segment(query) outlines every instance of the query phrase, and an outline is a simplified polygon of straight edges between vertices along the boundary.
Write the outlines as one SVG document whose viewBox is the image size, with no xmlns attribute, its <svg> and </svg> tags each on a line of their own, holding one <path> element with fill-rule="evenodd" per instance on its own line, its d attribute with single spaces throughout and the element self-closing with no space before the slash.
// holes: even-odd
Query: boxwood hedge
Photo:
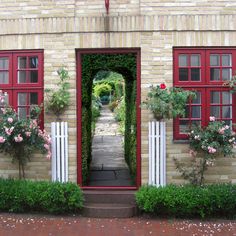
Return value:
<svg viewBox="0 0 236 236">
<path fill-rule="evenodd" d="M 11 180 L 0 179 L 0 211 L 5 212 L 43 212 L 56 214 L 67 213 L 74 213 L 79 212 L 83 205 L 83 197 L 81 189 L 75 184 L 71 183 L 64 183 L 40 181 L 39 182 L 22 180 L 17 180 L 9 179 Z"/>
<path fill-rule="evenodd" d="M 160 216 L 176 217 L 183 218 L 207 218 L 211 217 L 230 218 L 236 218 L 236 185 L 230 184 L 214 184 L 212 185 L 200 186 L 198 187 L 190 185 L 179 186 L 173 185 L 169 185 L 165 187 L 144 186 L 140 188 L 136 195 L 136 201 L 138 206 L 141 211 L 152 214 Z"/>
</svg>

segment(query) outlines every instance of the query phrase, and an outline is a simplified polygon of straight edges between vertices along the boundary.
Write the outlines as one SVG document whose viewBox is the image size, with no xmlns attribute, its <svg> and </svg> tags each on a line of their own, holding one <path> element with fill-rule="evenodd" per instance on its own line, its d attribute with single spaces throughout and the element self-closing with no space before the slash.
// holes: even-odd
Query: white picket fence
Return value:
<svg viewBox="0 0 236 236">
<path fill-rule="evenodd" d="M 152 121 L 153 122 L 149 122 L 149 185 L 161 186 L 165 186 L 166 184 L 166 123 L 164 122 Z"/>
<path fill-rule="evenodd" d="M 68 182 L 68 123 L 66 122 L 52 122 L 51 125 L 52 146 L 52 181 L 67 182 Z"/>
</svg>

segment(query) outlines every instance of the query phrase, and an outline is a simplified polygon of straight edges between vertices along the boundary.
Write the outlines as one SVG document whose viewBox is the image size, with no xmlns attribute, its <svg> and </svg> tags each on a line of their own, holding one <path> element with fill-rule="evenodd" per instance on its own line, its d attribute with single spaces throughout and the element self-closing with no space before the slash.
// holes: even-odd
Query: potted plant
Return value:
<svg viewBox="0 0 236 236">
<path fill-rule="evenodd" d="M 59 88 L 55 91 L 51 89 L 45 89 L 47 100 L 45 103 L 46 111 L 51 112 L 56 115 L 58 121 L 59 119 L 60 121 L 60 115 L 66 110 L 70 103 L 70 94 L 69 90 L 70 86 L 68 81 L 69 77 L 68 71 L 63 67 L 56 71 L 60 78 L 60 80 L 57 85 L 58 87 Z"/>
<path fill-rule="evenodd" d="M 151 85 L 149 93 L 148 91 L 147 100 L 142 103 L 142 107 L 145 108 L 149 109 L 153 114 L 155 119 L 158 121 L 174 118 L 178 116 L 184 116 L 185 114 L 185 110 L 186 104 L 189 99 L 193 99 L 196 95 L 195 92 L 187 90 L 183 90 L 182 88 L 177 88 L 175 87 L 167 89 L 166 85 L 163 82 L 162 84 L 155 86 Z"/>
</svg>

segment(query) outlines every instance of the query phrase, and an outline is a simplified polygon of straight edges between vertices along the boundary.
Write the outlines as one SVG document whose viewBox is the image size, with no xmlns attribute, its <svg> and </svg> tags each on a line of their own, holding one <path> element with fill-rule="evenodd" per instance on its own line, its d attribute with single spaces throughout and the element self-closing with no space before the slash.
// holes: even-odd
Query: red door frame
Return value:
<svg viewBox="0 0 236 236">
<path fill-rule="evenodd" d="M 140 107 L 141 97 L 141 52 L 140 48 L 114 48 L 110 49 L 104 48 L 97 49 L 76 49 L 77 81 L 77 183 L 84 189 L 138 189 L 141 185 L 141 111 Z M 82 80 L 81 75 L 82 77 L 82 72 L 81 55 L 84 54 L 127 54 L 132 53 L 136 54 L 136 77 L 137 89 L 136 106 L 137 128 L 137 135 L 136 139 L 137 143 L 136 160 L 136 186 L 101 186 L 96 187 L 82 186 L 82 144 L 81 146 L 82 140 L 82 124 L 81 120 L 82 108 L 82 86 L 81 82 Z"/>
</svg>

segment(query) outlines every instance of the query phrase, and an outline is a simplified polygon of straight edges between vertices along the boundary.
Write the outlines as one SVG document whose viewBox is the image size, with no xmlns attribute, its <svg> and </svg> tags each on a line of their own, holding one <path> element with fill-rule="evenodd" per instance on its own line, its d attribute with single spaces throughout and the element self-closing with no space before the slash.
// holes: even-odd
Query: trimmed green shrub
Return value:
<svg viewBox="0 0 236 236">
<path fill-rule="evenodd" d="M 9 179 L 11 180 L 0 179 L 0 211 L 5 212 L 43 212 L 56 214 L 69 213 L 76 213 L 82 208 L 83 204 L 83 197 L 81 189 L 75 184 L 71 183 L 65 183 L 40 181 L 38 182 L 22 180 L 17 180 Z"/>
<path fill-rule="evenodd" d="M 146 186 L 142 186 L 136 194 L 136 201 L 139 208 L 144 212 L 160 216 L 165 216 L 183 218 L 200 218 L 213 217 L 236 218 L 236 185 L 228 184 L 215 184 L 213 185 L 200 186 L 186 185 L 182 186 L 170 185 L 163 187 Z"/>
</svg>

